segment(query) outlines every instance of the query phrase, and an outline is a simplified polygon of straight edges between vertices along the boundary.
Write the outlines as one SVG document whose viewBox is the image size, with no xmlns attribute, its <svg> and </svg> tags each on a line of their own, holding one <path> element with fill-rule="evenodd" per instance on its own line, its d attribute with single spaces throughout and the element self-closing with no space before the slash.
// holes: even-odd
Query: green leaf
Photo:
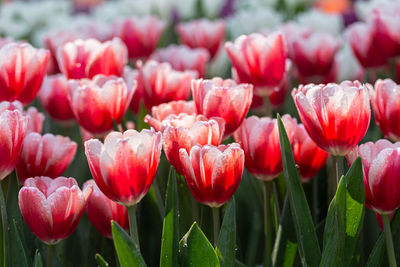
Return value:
<svg viewBox="0 0 400 267">
<path fill-rule="evenodd" d="M 9 249 L 9 243 L 7 242 L 9 239 L 8 222 L 6 205 L 3 192 L 2 183 L 0 180 L 0 218 L 0 250 L 0 266 L 6 267 L 7 265 L 7 260 L 8 256 L 7 252 Z"/>
<path fill-rule="evenodd" d="M 121 267 L 139 267 L 146 266 L 143 258 L 135 245 L 133 240 L 125 231 L 119 224 L 112 220 L 112 232 L 113 240 L 114 244 Z"/>
<path fill-rule="evenodd" d="M 40 250 L 36 250 L 34 257 L 33 263 L 33 267 L 43 267 L 43 264 L 40 252 L 38 251 Z"/>
<path fill-rule="evenodd" d="M 169 175 L 165 208 L 165 212 L 163 226 L 162 242 L 161 247 L 160 266 L 178 266 L 179 237 L 179 229 L 178 206 L 177 185 L 175 171 L 171 165 Z"/>
<path fill-rule="evenodd" d="M 291 206 L 292 218 L 295 227 L 301 261 L 303 265 L 312 266 L 318 266 L 320 262 L 321 256 L 320 248 L 312 219 L 310 210 L 308 206 L 304 191 L 300 183 L 300 180 L 298 172 L 296 168 L 290 143 L 280 116 L 278 115 L 278 122 L 280 138 L 280 143 L 283 169 Z"/>
<path fill-rule="evenodd" d="M 11 239 L 9 240 L 10 244 L 10 249 L 9 256 L 7 260 L 8 264 L 8 266 L 15 266 L 26 267 L 30 266 L 27 255 L 26 250 L 24 246 L 24 242 L 22 241 L 20 232 L 17 226 L 16 220 L 14 218 L 10 224 L 10 233 Z"/>
<path fill-rule="evenodd" d="M 99 267 L 108 267 L 109 265 L 100 254 L 96 253 L 95 255 L 95 259 Z"/>
<path fill-rule="evenodd" d="M 210 266 L 208 267 L 220 266 L 218 258 L 216 253 L 213 247 L 208 240 L 204 234 L 195 222 L 194 222 L 189 230 L 181 240 L 180 243 L 179 255 L 180 257 L 180 266 Z"/>
<path fill-rule="evenodd" d="M 276 238 L 272 255 L 272 260 L 273 266 L 293 266 L 296 257 L 298 245 L 297 246 L 296 232 L 293 225 L 291 212 L 290 201 L 289 197 L 287 194 L 284 204 L 282 212 L 281 219 Z"/>
<path fill-rule="evenodd" d="M 222 267 L 228 267 L 233 266 L 235 262 L 236 232 L 236 207 L 234 198 L 232 198 L 227 207 L 225 213 L 219 235 L 217 245 L 217 249 L 221 256 L 220 263 Z"/>
<path fill-rule="evenodd" d="M 363 224 L 365 209 L 365 192 L 364 187 L 362 167 L 360 157 L 353 164 L 347 174 L 341 178 L 336 194 L 330 205 L 326 221 L 324 235 L 324 249 L 322 255 L 321 266 L 351 266 L 352 259 Z"/>
</svg>

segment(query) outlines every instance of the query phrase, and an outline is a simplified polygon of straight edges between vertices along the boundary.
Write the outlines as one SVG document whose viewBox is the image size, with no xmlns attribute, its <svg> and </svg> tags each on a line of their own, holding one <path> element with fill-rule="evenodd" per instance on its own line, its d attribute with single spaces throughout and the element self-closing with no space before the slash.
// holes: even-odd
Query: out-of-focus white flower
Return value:
<svg viewBox="0 0 400 267">
<path fill-rule="evenodd" d="M 373 9 L 381 7 L 383 5 L 397 4 L 398 6 L 398 0 L 372 0 L 368 1 L 356 1 L 355 6 L 355 10 L 358 18 L 365 21 L 368 16 L 369 13 L 370 15 Z"/>
<path fill-rule="evenodd" d="M 343 21 L 341 16 L 337 14 L 333 14 L 327 13 L 314 9 L 303 13 L 302 13 L 297 17 L 297 21 L 300 25 L 309 27 L 315 31 L 323 32 L 327 32 L 331 33 L 335 35 L 339 35 L 343 28 Z"/>
<path fill-rule="evenodd" d="M 222 8 L 226 1 L 227 0 L 202 0 L 202 3 L 203 11 L 206 17 L 213 18 L 217 18 L 220 13 Z"/>
<path fill-rule="evenodd" d="M 269 7 L 273 7 L 277 5 L 278 0 L 242 0 L 240 1 L 235 1 L 235 10 L 239 10 L 248 9 L 255 10 L 260 8 Z"/>
<path fill-rule="evenodd" d="M 364 71 L 355 56 L 348 41 L 343 43 L 341 50 L 336 54 L 335 62 L 336 60 L 337 82 L 340 82 L 346 80 L 359 80 L 363 78 Z"/>
<path fill-rule="evenodd" d="M 227 19 L 228 30 L 232 38 L 236 38 L 242 34 L 249 34 L 254 32 L 258 32 L 264 29 L 273 29 L 277 27 L 282 22 L 282 18 L 280 14 L 274 10 L 267 7 L 256 9 L 251 9 L 239 10 L 232 16 Z"/>
</svg>

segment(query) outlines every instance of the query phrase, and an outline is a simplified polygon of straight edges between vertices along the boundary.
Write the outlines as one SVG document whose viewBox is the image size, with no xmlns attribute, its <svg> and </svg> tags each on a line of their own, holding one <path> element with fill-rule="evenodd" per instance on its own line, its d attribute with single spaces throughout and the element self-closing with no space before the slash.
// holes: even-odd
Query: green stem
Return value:
<svg viewBox="0 0 400 267">
<path fill-rule="evenodd" d="M 213 222 L 214 244 L 216 248 L 218 240 L 220 228 L 220 219 L 219 208 L 212 208 L 213 220 Z"/>
<path fill-rule="evenodd" d="M 272 216 L 270 199 L 272 191 L 272 186 L 271 181 L 264 181 L 264 223 L 265 245 L 265 255 L 264 260 L 265 258 L 264 266 L 271 266 L 272 241 Z"/>
<path fill-rule="evenodd" d="M 0 235 L 2 244 L 1 246 L 2 250 L 0 255 L 2 255 L 2 262 L 0 262 L 1 266 L 6 266 L 7 251 L 6 246 L 7 248 L 8 232 L 8 219 L 7 215 L 6 204 L 2 187 L 2 184 L 0 180 L 0 221 L 2 228 L 3 229 L 0 229 L 2 235 Z"/>
<path fill-rule="evenodd" d="M 50 267 L 54 266 L 53 265 L 53 249 L 54 245 L 50 244 L 47 244 L 47 265 L 45 266 Z"/>
<path fill-rule="evenodd" d="M 334 156 L 335 163 L 336 177 L 337 181 L 336 186 L 337 187 L 341 178 L 341 177 L 344 173 L 343 164 L 344 157 L 342 156 Z"/>
<path fill-rule="evenodd" d="M 264 102 L 264 106 L 265 114 L 267 117 L 271 117 L 272 116 L 272 112 L 270 100 L 269 95 L 267 95 L 263 97 Z"/>
<path fill-rule="evenodd" d="M 396 267 L 397 265 L 394 250 L 392 236 L 391 230 L 390 221 L 389 215 L 383 214 L 382 215 L 382 219 L 384 227 L 384 233 L 386 242 L 387 252 L 389 262 L 389 266 L 392 267 Z"/>
<path fill-rule="evenodd" d="M 190 194 L 191 198 L 191 203 L 192 215 L 193 221 L 197 221 L 195 222 L 200 223 L 199 218 L 200 218 L 199 216 L 199 212 L 198 201 L 194 198 L 192 194 Z"/>
<path fill-rule="evenodd" d="M 139 239 L 137 227 L 136 214 L 136 209 L 135 211 L 136 205 L 134 205 L 132 206 L 127 207 L 128 211 L 129 220 L 129 224 L 130 234 L 135 244 L 138 251 L 140 251 Z"/>
</svg>

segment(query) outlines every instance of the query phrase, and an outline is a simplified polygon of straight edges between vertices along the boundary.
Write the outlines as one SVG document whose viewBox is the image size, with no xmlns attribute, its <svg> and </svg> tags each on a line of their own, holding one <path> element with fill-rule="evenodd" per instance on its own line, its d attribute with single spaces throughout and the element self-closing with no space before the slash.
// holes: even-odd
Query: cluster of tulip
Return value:
<svg viewBox="0 0 400 267">
<path fill-rule="evenodd" d="M 395 267 L 396 261 L 390 229 L 390 216 L 400 207 L 400 175 L 400 144 L 383 139 L 359 145 L 370 125 L 372 107 L 375 120 L 384 137 L 392 141 L 400 141 L 400 85 L 391 79 L 377 79 L 374 85 L 360 83 L 356 78 L 362 79 L 362 70 L 353 81 L 332 82 L 337 80 L 338 64 L 335 56 L 342 42 L 335 36 L 291 23 L 284 24 L 279 30 L 240 36 L 232 42 L 225 40 L 226 26 L 223 20 L 211 21 L 204 19 L 178 23 L 175 29 L 182 44 L 156 49 L 166 24 L 154 16 L 122 19 L 113 23 L 111 36 L 102 37 L 89 30 L 80 32 L 65 31 L 49 34 L 45 39 L 46 49 L 38 49 L 25 42 L 15 42 L 8 39 L 0 40 L 0 153 L 0 181 L 15 171 L 20 184 L 18 203 L 22 216 L 30 230 L 49 247 L 67 238 L 75 231 L 85 210 L 89 220 L 102 235 L 112 238 L 114 233 L 111 222 L 115 222 L 130 233 L 140 256 L 139 238 L 135 214 L 137 205 L 149 191 L 155 179 L 163 152 L 179 177 L 183 177 L 192 195 L 194 220 L 199 220 L 197 201 L 213 209 L 214 223 L 214 241 L 217 246 L 220 224 L 220 207 L 229 201 L 238 189 L 245 169 L 264 183 L 265 233 L 265 265 L 272 264 L 273 216 L 280 213 L 275 181 L 286 170 L 279 122 L 283 123 L 301 181 L 306 184 L 327 164 L 330 154 L 335 165 L 335 190 L 344 172 L 344 156 L 350 168 L 361 157 L 366 207 L 375 212 L 386 234 L 389 263 Z M 400 54 L 400 22 L 392 15 L 400 12 L 399 3 L 391 3 L 374 9 L 370 20 L 350 26 L 347 31 L 354 53 L 368 74 L 387 73 L 387 66 L 396 64 L 396 59 Z M 68 137 L 42 132 L 45 115 L 31 105 L 37 95 L 41 106 L 52 119 L 63 127 L 79 124 L 85 154 L 93 179 L 85 182 L 81 191 L 75 179 L 62 176 L 81 147 Z M 207 76 L 207 65 L 225 51 L 232 64 L 232 79 Z M 290 92 L 301 122 L 287 113 L 280 119 L 274 119 L 271 111 L 285 102 L 288 87 L 295 80 L 301 84 Z M 2 229 L 6 235 L 7 216 L 1 208 Z M 0 182 L 0 206 L 5 203 L 2 188 L 7 186 Z M 4 253 L 0 248 L 0 264 L 8 262 Z M 54 261 L 49 249 L 48 256 L 50 266 Z M 136 126 L 129 118 L 136 114 Z M 368 82 L 374 82 L 376 77 L 370 77 Z M 149 127 L 143 129 L 144 121 Z"/>
</svg>

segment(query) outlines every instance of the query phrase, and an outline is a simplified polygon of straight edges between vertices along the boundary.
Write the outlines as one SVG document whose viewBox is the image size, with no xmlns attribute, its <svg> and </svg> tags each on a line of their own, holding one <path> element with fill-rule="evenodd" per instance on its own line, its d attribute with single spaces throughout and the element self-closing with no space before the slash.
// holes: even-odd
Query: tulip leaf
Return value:
<svg viewBox="0 0 400 267">
<path fill-rule="evenodd" d="M 289 196 L 287 195 L 284 202 L 281 218 L 276 238 L 272 255 L 272 260 L 273 266 L 293 266 L 296 256 L 298 247 L 296 237 L 296 232 L 293 225 L 292 220 L 291 210 Z"/>
<path fill-rule="evenodd" d="M 278 121 L 283 169 L 291 206 L 292 220 L 295 227 L 300 257 L 302 264 L 308 266 L 318 266 L 321 258 L 321 253 L 317 237 L 312 219 L 311 214 L 305 195 L 304 191 L 301 185 L 299 175 L 296 168 L 290 143 L 280 116 L 278 115 Z"/>
<path fill-rule="evenodd" d="M 160 262 L 160 266 L 178 266 L 179 237 L 179 226 L 178 207 L 177 184 L 175 170 L 171 165 L 168 182 L 167 190 L 163 228 Z"/>
<path fill-rule="evenodd" d="M 97 254 L 99 253 L 95 254 L 95 259 L 99 267 L 109 267 L 109 263 L 105 261 L 103 257 L 99 254 Z"/>
<path fill-rule="evenodd" d="M 222 267 L 227 267 L 234 266 L 235 262 L 236 232 L 236 207 L 234 198 L 232 198 L 227 207 L 225 213 L 219 235 L 218 239 L 217 246 L 218 251 L 221 256 L 220 263 Z"/>
<path fill-rule="evenodd" d="M 325 226 L 324 237 L 324 247 L 322 255 L 321 266 L 351 266 L 352 259 L 363 224 L 365 209 L 365 192 L 364 187 L 362 167 L 360 157 L 352 165 L 347 174 L 341 178 L 336 194 L 329 207 L 328 213 Z"/>
<path fill-rule="evenodd" d="M 33 261 L 33 265 L 31 266 L 36 267 L 43 267 L 43 264 L 40 252 L 38 251 L 40 250 L 36 250 Z"/>
<path fill-rule="evenodd" d="M 10 235 L 11 237 L 9 241 L 10 243 L 10 251 L 9 256 L 7 260 L 8 264 L 7 266 L 18 266 L 22 267 L 27 266 L 25 267 L 31 266 L 29 263 L 25 247 L 24 248 L 24 243 L 25 243 L 21 238 L 21 234 L 17 226 L 16 220 L 14 218 L 10 224 Z"/>
<path fill-rule="evenodd" d="M 184 235 L 180 242 L 179 254 L 180 258 L 180 266 L 210 266 L 208 267 L 220 266 L 218 258 L 216 253 L 213 247 L 208 240 L 204 234 L 198 226 L 196 222 L 194 222 L 191 227 L 189 231 Z"/>
<path fill-rule="evenodd" d="M 113 241 L 121 267 L 139 267 L 146 266 L 143 258 L 138 250 L 136 245 L 135 245 L 133 240 L 117 222 L 112 221 L 112 231 Z"/>
</svg>

